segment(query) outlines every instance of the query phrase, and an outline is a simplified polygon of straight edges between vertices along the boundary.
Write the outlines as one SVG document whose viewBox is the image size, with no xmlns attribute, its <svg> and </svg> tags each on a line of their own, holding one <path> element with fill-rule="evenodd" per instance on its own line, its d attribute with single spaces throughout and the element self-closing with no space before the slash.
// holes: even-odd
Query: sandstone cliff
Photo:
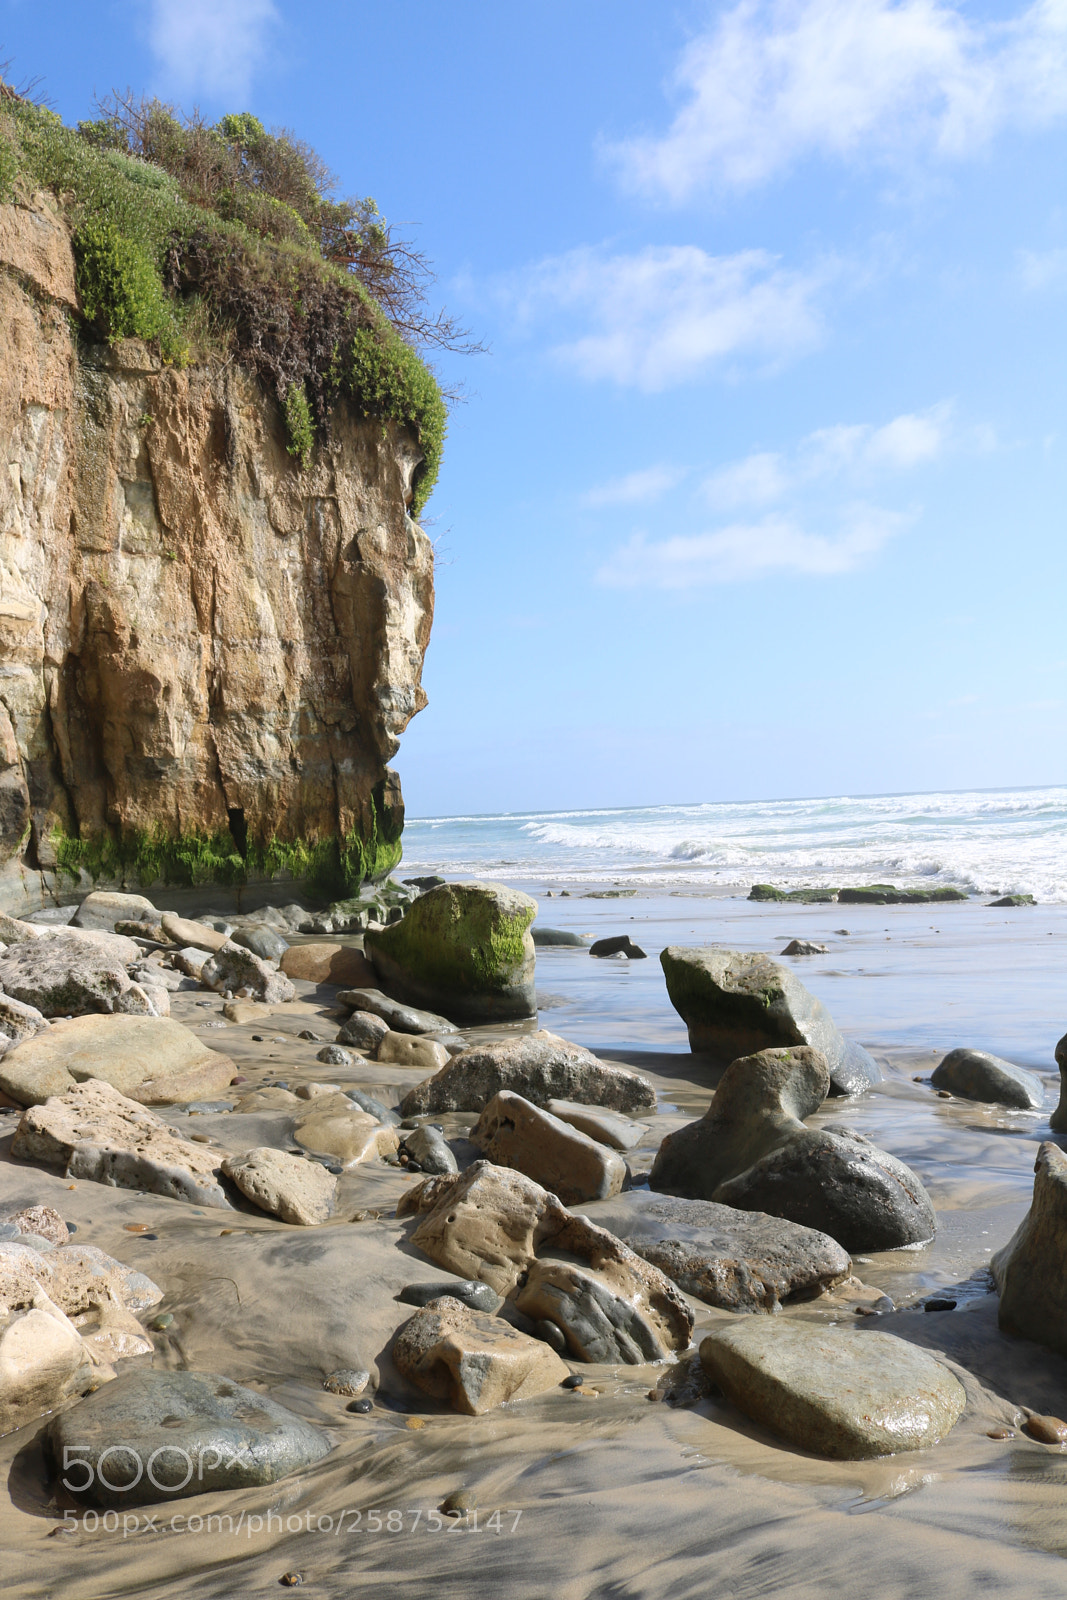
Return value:
<svg viewBox="0 0 1067 1600">
<path fill-rule="evenodd" d="M 5 452 L 0 480 L 0 905 L 17 910 L 72 885 L 79 869 L 111 882 L 260 880 L 290 874 L 332 891 L 396 864 L 403 814 L 399 783 L 387 766 L 409 719 L 426 702 L 419 679 L 433 609 L 432 549 L 410 516 L 412 475 L 421 458 L 412 434 L 395 423 L 361 419 L 341 402 L 306 471 L 288 455 L 279 407 L 236 363 L 167 368 L 140 341 L 88 345 L 78 331 L 74 265 L 67 228 L 46 194 L 28 204 L 0 206 L 0 438 Z"/>
</svg>

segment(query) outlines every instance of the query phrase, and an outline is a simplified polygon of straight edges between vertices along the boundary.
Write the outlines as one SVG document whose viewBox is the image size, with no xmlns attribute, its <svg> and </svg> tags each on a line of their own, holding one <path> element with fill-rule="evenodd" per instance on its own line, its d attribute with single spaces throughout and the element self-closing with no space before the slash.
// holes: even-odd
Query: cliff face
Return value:
<svg viewBox="0 0 1067 1600">
<path fill-rule="evenodd" d="M 281 869 L 332 888 L 395 864 L 403 815 L 398 780 L 387 768 L 405 725 L 426 701 L 419 679 L 433 610 L 432 551 L 424 532 L 406 515 L 419 451 L 407 430 L 336 408 L 328 438 L 303 472 L 288 454 L 279 409 L 237 365 L 167 369 L 136 340 L 110 347 L 79 342 L 68 313 L 76 309 L 73 259 L 65 226 L 43 194 L 30 207 L 0 206 L 0 440 L 5 451 L 0 487 L 0 905 L 35 902 L 80 866 L 109 881 L 264 878 Z"/>
</svg>

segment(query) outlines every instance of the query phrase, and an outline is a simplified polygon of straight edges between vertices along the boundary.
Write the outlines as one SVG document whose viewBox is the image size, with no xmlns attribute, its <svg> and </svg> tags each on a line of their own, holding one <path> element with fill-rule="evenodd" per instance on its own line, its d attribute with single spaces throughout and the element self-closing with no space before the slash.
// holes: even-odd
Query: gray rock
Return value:
<svg viewBox="0 0 1067 1600">
<path fill-rule="evenodd" d="M 155 1014 L 143 990 L 132 982 L 122 961 L 84 937 L 61 933 L 53 937 L 26 941 L 9 948 L 0 959 L 0 986 L 7 995 L 39 1010 L 46 1018 L 96 1013 Z M 131 941 L 124 941 L 137 956 L 141 953 Z"/>
<path fill-rule="evenodd" d="M 551 1114 L 598 1142 L 614 1150 L 626 1151 L 640 1143 L 649 1130 L 647 1124 L 633 1121 L 621 1114 L 560 1099 L 549 1100 L 547 1109 Z"/>
<path fill-rule="evenodd" d="M 102 1506 L 126 1506 L 163 1502 L 207 1492 L 269 1485 L 324 1458 L 332 1448 L 327 1435 L 269 1398 L 215 1374 L 151 1370 L 141 1369 L 125 1373 L 55 1419 L 44 1436 L 52 1476 L 79 1502 Z M 64 1461 L 76 1455 L 86 1466 L 64 1468 Z"/>
<path fill-rule="evenodd" d="M 769 1048 L 808 1045 L 820 1051 L 828 1062 L 832 1094 L 858 1094 L 880 1080 L 881 1074 L 872 1057 L 858 1044 L 842 1037 L 822 1003 L 810 994 L 791 971 L 763 955 L 712 947 L 696 949 L 669 946 L 660 956 L 671 1001 L 687 1025 L 691 1050 L 708 1053 L 723 1063 Z"/>
<path fill-rule="evenodd" d="M 146 962 L 129 969 L 131 979 L 145 988 L 158 987 L 173 993 L 180 991 L 183 987 L 183 975 L 178 971 L 163 966 L 155 962 Z M 204 960 L 208 954 L 204 951 Z"/>
<path fill-rule="evenodd" d="M 356 1012 L 373 1014 L 386 1023 L 386 1031 L 415 1034 L 455 1032 L 454 1026 L 446 1017 L 412 1007 L 391 998 L 380 990 L 359 988 L 339 991 L 337 998 L 340 1003 L 352 1007 Z"/>
<path fill-rule="evenodd" d="M 285 909 L 271 906 L 265 906 L 248 913 L 242 913 L 240 927 L 264 927 L 284 931 L 297 926 L 290 921 Z M 292 908 L 298 914 L 301 921 L 306 914 L 303 908 L 296 906 Z"/>
<path fill-rule="evenodd" d="M 931 1084 L 936 1089 L 945 1089 L 960 1097 L 979 1102 L 1000 1104 L 1023 1109 L 1038 1109 L 1044 1106 L 1044 1086 L 1037 1076 L 1007 1061 L 985 1052 L 958 1047 L 945 1056 L 931 1075 Z"/>
<path fill-rule="evenodd" d="M 700 1344 L 700 1360 L 712 1380 L 741 1411 L 798 1447 L 832 1459 L 859 1460 L 930 1447 L 946 1435 L 963 1414 L 966 1392 L 951 1371 L 927 1352 L 889 1334 L 803 1324 L 783 1319 L 750 1319 L 712 1332 Z"/>
<path fill-rule="evenodd" d="M 827 1234 L 851 1253 L 895 1248 L 932 1239 L 936 1228 L 933 1207 L 920 1181 L 910 1169 L 860 1135 L 847 1130 L 817 1131 L 804 1127 L 802 1119 L 818 1110 L 830 1081 L 825 1059 L 818 1050 L 803 1047 L 763 1051 L 734 1061 L 725 1071 L 705 1117 L 664 1138 L 649 1178 L 651 1189 L 782 1217 Z"/>
<path fill-rule="evenodd" d="M 647 1261 L 656 1266 L 685 1291 L 708 1304 L 735 1312 L 777 1312 L 784 1303 L 811 1298 L 847 1277 L 852 1267 L 848 1253 L 828 1235 L 780 1218 L 713 1203 L 637 1192 L 625 1195 L 598 1208 L 596 1219 Z"/>
<path fill-rule="evenodd" d="M 49 1023 L 37 1008 L 5 994 L 0 994 L 0 1053 L 48 1029 Z"/>
<path fill-rule="evenodd" d="M 1036 903 L 1033 894 L 1022 893 L 1003 896 L 989 903 L 989 908 L 1007 908 L 1025 906 L 1032 906 Z"/>
<path fill-rule="evenodd" d="M 353 1058 L 350 1052 L 337 1043 L 327 1045 L 317 1053 L 316 1060 L 324 1064 L 346 1067 L 352 1064 Z"/>
<path fill-rule="evenodd" d="M 388 1023 L 373 1013 L 365 1011 L 355 1011 L 338 1032 L 336 1041 L 337 1045 L 350 1045 L 362 1052 L 372 1056 L 376 1054 L 378 1046 L 391 1030 Z"/>
<path fill-rule="evenodd" d="M 647 953 L 633 942 L 627 934 L 599 939 L 592 944 L 589 950 L 590 956 L 600 958 L 622 955 L 629 959 L 647 959 Z"/>
<path fill-rule="evenodd" d="M 113 932 L 118 921 L 128 921 L 141 923 L 159 920 L 159 913 L 150 900 L 141 895 L 104 891 L 93 891 L 83 900 L 70 920 L 73 926 L 84 929 L 95 929 Z"/>
<path fill-rule="evenodd" d="M 161 926 L 167 937 L 180 947 L 188 946 L 213 952 L 226 943 L 229 934 L 218 931 L 213 924 L 204 919 L 192 920 L 182 918 L 171 912 L 163 912 L 160 919 Z"/>
<path fill-rule="evenodd" d="M 626 1112 L 655 1109 L 655 1091 L 649 1081 L 628 1070 L 599 1061 L 591 1052 L 544 1030 L 484 1045 L 476 1045 L 455 1057 L 433 1077 L 416 1086 L 400 1104 L 403 1116 L 446 1111 L 481 1111 L 496 1094 L 504 1090 L 514 1091 L 538 1107 L 546 1107 L 550 1099 L 564 1099 Z"/>
<path fill-rule="evenodd" d="M 1050 1127 L 1057 1133 L 1067 1132 L 1067 1034 L 1057 1042 L 1055 1049 L 1055 1060 L 1060 1073 L 1060 1094 L 1057 1106 L 1050 1117 Z"/>
<path fill-rule="evenodd" d="M 31 924 L 47 926 L 70 926 L 79 909 L 76 904 L 65 906 L 50 906 L 27 914 L 22 920 Z"/>
<path fill-rule="evenodd" d="M 417 1306 L 423 1306 L 440 1297 L 447 1296 L 458 1300 L 470 1309 L 496 1315 L 505 1302 L 489 1284 L 474 1280 L 452 1279 L 431 1284 L 417 1283 L 405 1286 L 395 1298 L 402 1303 Z"/>
<path fill-rule="evenodd" d="M 410 1133 L 403 1140 L 403 1148 L 411 1158 L 417 1161 L 422 1171 L 437 1175 L 458 1173 L 458 1164 L 441 1131 L 425 1124 Z"/>
<path fill-rule="evenodd" d="M 355 1397 L 363 1393 L 370 1381 L 370 1373 L 363 1369 L 340 1369 L 328 1375 L 323 1384 L 323 1388 L 332 1393 L 347 1397 Z"/>
<path fill-rule="evenodd" d="M 530 931 L 535 947 L 588 948 L 590 941 L 588 937 L 566 930 L 560 930 L 534 925 Z"/>
<path fill-rule="evenodd" d="M 231 937 L 231 941 L 240 947 L 247 949 L 264 960 L 278 962 L 290 947 L 288 942 L 273 926 L 245 926 L 235 930 Z"/>
<path fill-rule="evenodd" d="M 202 968 L 200 979 L 202 984 L 219 992 L 249 990 L 253 998 L 272 1004 L 284 1003 L 295 998 L 296 990 L 290 979 L 269 967 L 265 961 L 248 950 L 227 941 Z"/>
<path fill-rule="evenodd" d="M 376 1098 L 354 1087 L 349 1087 L 344 1091 L 347 1098 L 362 1110 L 374 1117 L 386 1126 L 400 1126 L 401 1118 L 397 1111 L 387 1107 Z"/>
<path fill-rule="evenodd" d="M 793 939 L 784 949 L 781 953 L 785 956 L 806 956 L 828 953 L 828 946 L 807 940 Z"/>
<path fill-rule="evenodd" d="M 1035 1162 L 1035 1180 L 1031 1208 L 1010 1241 L 991 1257 L 990 1267 L 1000 1295 L 999 1324 L 1006 1332 L 1034 1341 L 1067 1356 L 1067 1160 L 1067 1156 L 1052 1142 L 1043 1142 Z"/>
<path fill-rule="evenodd" d="M 468 1137 L 492 1163 L 520 1171 L 554 1194 L 566 1205 L 604 1200 L 621 1191 L 630 1177 L 625 1161 L 618 1153 L 514 1092 L 502 1091 L 488 1103 Z"/>
</svg>

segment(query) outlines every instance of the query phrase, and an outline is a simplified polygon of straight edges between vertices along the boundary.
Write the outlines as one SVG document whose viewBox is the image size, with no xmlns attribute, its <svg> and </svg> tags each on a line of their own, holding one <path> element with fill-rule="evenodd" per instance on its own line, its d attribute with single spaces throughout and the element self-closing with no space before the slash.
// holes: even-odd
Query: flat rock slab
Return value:
<svg viewBox="0 0 1067 1600">
<path fill-rule="evenodd" d="M 272 1400 L 217 1374 L 139 1370 L 124 1374 L 54 1420 L 45 1434 L 45 1448 L 52 1474 L 79 1502 L 102 1506 L 123 1506 L 163 1502 L 207 1492 L 270 1485 L 321 1460 L 333 1448 L 326 1434 Z M 64 1468 L 65 1451 L 68 1462 L 75 1454 L 85 1466 Z"/>
<path fill-rule="evenodd" d="M 56 1023 L 8 1052 L 0 1062 L 0 1089 L 22 1105 L 37 1105 L 90 1078 L 109 1083 L 121 1093 L 144 1104 L 167 1104 L 212 1097 L 227 1088 L 238 1069 L 228 1056 L 210 1048 L 188 1028 L 167 1017 L 85 1015 Z"/>
<path fill-rule="evenodd" d="M 784 1302 L 812 1297 L 840 1282 L 852 1270 L 849 1254 L 827 1234 L 764 1213 L 741 1210 L 711 1202 L 632 1192 L 597 1210 L 596 1219 L 688 1293 L 710 1305 L 737 1312 L 777 1312 Z"/>
<path fill-rule="evenodd" d="M 314 1226 L 325 1222 L 332 1213 L 338 1180 L 318 1163 L 268 1147 L 259 1147 L 239 1155 L 229 1156 L 221 1163 L 221 1170 L 254 1205 L 292 1225 Z"/>
<path fill-rule="evenodd" d="M 798 1447 L 833 1459 L 858 1460 L 931 1447 L 947 1434 L 963 1413 L 967 1395 L 956 1377 L 929 1353 L 889 1334 L 801 1325 L 780 1319 L 751 1319 L 708 1335 L 700 1345 L 700 1359 L 710 1378 L 741 1411 Z"/>
<path fill-rule="evenodd" d="M 622 1190 L 629 1172 L 621 1156 L 518 1094 L 503 1090 L 488 1103 L 468 1137 L 496 1165 L 517 1169 L 558 1196 L 565 1205 L 608 1199 Z"/>
<path fill-rule="evenodd" d="M 427 1303 L 398 1332 L 392 1351 L 398 1371 L 423 1391 L 466 1415 L 481 1415 L 503 1403 L 527 1399 L 559 1386 L 569 1374 L 567 1366 L 549 1345 L 525 1334 L 503 1321 L 474 1310 L 449 1296 Z"/>
<path fill-rule="evenodd" d="M 183 918 L 169 912 L 164 912 L 160 919 L 162 928 L 168 939 L 180 947 L 190 946 L 210 952 L 220 949 L 227 941 L 227 935 L 201 922 Z"/>
<path fill-rule="evenodd" d="M 334 1161 L 348 1167 L 397 1155 L 399 1148 L 399 1135 L 395 1125 L 383 1125 L 372 1115 L 359 1109 L 346 1096 L 320 1097 L 312 1104 L 312 1109 L 296 1126 L 294 1135 L 296 1143 L 313 1154 L 332 1157 Z"/>
<path fill-rule="evenodd" d="M 990 1265 L 1000 1296 L 998 1317 L 1001 1328 L 1014 1335 L 1027 1338 L 1067 1356 L 1067 1156 L 1052 1142 L 1043 1142 L 1035 1163 L 1035 1181 L 1031 1208 L 1010 1241 L 992 1256 Z"/>
<path fill-rule="evenodd" d="M 1037 1075 L 986 1052 L 960 1047 L 945 1056 L 931 1075 L 931 1084 L 936 1089 L 945 1089 L 958 1096 L 978 1102 L 1000 1104 L 1020 1109 L 1041 1109 L 1045 1103 L 1044 1086 Z"/>
<path fill-rule="evenodd" d="M 626 1151 L 639 1144 L 648 1132 L 648 1124 L 635 1122 L 621 1114 L 563 1099 L 551 1099 L 546 1108 L 551 1114 L 594 1140 L 615 1150 Z"/>
<path fill-rule="evenodd" d="M 655 1109 L 655 1091 L 649 1081 L 628 1070 L 600 1061 L 592 1052 L 543 1030 L 470 1048 L 455 1057 L 432 1078 L 416 1086 L 404 1099 L 400 1109 L 404 1116 L 447 1111 L 482 1111 L 492 1098 L 501 1091 L 514 1091 L 535 1105 L 545 1108 L 551 1099 L 564 1099 L 626 1112 Z"/>
<path fill-rule="evenodd" d="M 412 1034 L 420 1034 L 456 1031 L 455 1025 L 444 1016 L 408 1005 L 393 999 L 377 988 L 357 987 L 341 991 L 337 996 L 339 1003 L 352 1007 L 354 1011 L 368 1013 L 376 1016 L 386 1023 L 389 1030 Z"/>
<path fill-rule="evenodd" d="M 324 942 L 290 945 L 280 959 L 281 971 L 289 978 L 316 984 L 329 984 L 347 988 L 376 987 L 377 979 L 373 966 L 361 951 L 338 943 Z"/>
</svg>

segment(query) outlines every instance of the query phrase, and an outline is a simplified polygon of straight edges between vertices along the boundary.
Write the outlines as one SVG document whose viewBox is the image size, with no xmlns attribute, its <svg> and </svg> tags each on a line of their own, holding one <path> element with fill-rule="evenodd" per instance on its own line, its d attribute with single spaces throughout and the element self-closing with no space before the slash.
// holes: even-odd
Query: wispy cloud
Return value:
<svg viewBox="0 0 1067 1600">
<path fill-rule="evenodd" d="M 784 268 L 776 257 L 760 249 L 724 256 L 713 256 L 695 246 L 668 246 L 615 255 L 585 247 L 541 261 L 505 290 L 521 318 L 557 323 L 560 334 L 552 349 L 555 356 L 588 380 L 604 379 L 654 392 L 701 376 L 730 358 L 755 355 L 772 364 L 817 342 L 822 328 L 815 297 L 837 270 L 831 263 L 798 272 Z"/>
<path fill-rule="evenodd" d="M 736 523 L 714 531 L 655 540 L 638 533 L 609 557 L 596 574 L 597 583 L 612 588 L 679 590 L 782 574 L 818 576 L 840 575 L 859 567 L 911 520 L 911 516 L 857 503 L 846 510 L 834 535 L 810 532 L 794 518 L 772 514 L 754 523 Z"/>
<path fill-rule="evenodd" d="M 1067 7 L 1062 0 L 1038 0 L 1005 23 L 972 19 L 946 0 L 742 0 L 689 42 L 674 74 L 682 104 L 666 133 L 605 145 L 602 151 L 630 187 L 677 203 L 706 187 L 751 187 L 811 156 L 899 162 L 921 152 L 953 160 L 972 154 L 1004 127 L 1041 128 L 1067 115 Z"/>
<path fill-rule="evenodd" d="M 158 64 L 164 93 L 177 95 L 202 94 L 213 100 L 230 100 L 229 110 L 244 109 L 255 72 L 265 64 L 271 52 L 272 36 L 281 19 L 273 0 L 151 0 L 149 43 Z"/>
<path fill-rule="evenodd" d="M 580 497 L 580 504 L 590 508 L 595 508 L 653 503 L 677 485 L 684 475 L 684 470 L 663 463 L 634 471 L 591 488 Z"/>
<path fill-rule="evenodd" d="M 1019 250 L 1018 255 L 1018 268 L 1023 287 L 1029 291 L 1040 291 L 1067 283 L 1067 248 L 1055 248 L 1045 251 Z"/>
</svg>

